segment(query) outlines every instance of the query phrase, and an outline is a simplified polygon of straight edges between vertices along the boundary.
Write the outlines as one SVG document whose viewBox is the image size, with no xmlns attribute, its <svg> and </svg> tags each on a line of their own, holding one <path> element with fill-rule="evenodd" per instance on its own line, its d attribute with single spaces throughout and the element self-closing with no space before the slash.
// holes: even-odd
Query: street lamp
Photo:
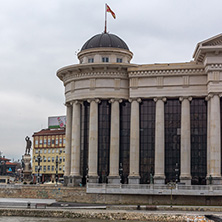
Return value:
<svg viewBox="0 0 222 222">
<path fill-rule="evenodd" d="M 58 158 L 58 154 L 56 157 L 56 185 L 57 187 L 58 179 L 58 165 L 61 163 L 61 159 L 59 162 Z M 59 153 L 60 156 L 61 152 L 61 150 Z"/>
<path fill-rule="evenodd" d="M 39 153 L 37 157 L 38 163 L 38 185 L 40 182 L 40 160 L 41 162 L 40 150 Z"/>
</svg>

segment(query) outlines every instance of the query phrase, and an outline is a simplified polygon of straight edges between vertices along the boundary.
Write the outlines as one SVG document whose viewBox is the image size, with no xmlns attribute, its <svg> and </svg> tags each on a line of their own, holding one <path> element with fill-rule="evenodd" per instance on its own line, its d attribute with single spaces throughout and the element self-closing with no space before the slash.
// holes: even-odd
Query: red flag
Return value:
<svg viewBox="0 0 222 222">
<path fill-rule="evenodd" d="M 116 15 L 115 14 L 108 5 L 106 5 L 107 9 L 106 7 L 106 11 L 111 13 L 114 19 L 116 19 Z"/>
</svg>

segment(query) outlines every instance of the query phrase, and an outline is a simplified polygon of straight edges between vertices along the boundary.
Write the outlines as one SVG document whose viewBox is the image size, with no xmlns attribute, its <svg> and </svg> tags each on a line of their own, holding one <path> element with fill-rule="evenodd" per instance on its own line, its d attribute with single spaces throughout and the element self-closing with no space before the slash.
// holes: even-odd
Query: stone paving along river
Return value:
<svg viewBox="0 0 222 222">
<path fill-rule="evenodd" d="M 46 218 L 28 217 L 5 217 L 1 216 L 0 218 L 0 222 L 56 222 L 54 221 L 59 222 L 106 222 L 111 220 L 103 220 L 85 219 L 76 219 L 58 218 Z M 122 220 L 116 221 L 115 219 L 115 222 L 126 222 Z M 135 221 L 129 221 L 132 222 L 137 222 Z M 142 222 L 141 220 L 140 222 Z"/>
</svg>

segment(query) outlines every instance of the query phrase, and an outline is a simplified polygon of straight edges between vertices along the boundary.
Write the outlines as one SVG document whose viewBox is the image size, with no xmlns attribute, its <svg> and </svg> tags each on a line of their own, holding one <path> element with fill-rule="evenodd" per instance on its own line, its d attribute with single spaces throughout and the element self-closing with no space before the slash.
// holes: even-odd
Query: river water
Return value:
<svg viewBox="0 0 222 222">
<path fill-rule="evenodd" d="M 54 221 L 59 222 L 106 222 L 110 220 L 106 220 L 88 219 L 77 219 L 71 218 L 73 219 L 61 218 L 49 218 L 27 217 L 13 217 L 9 216 L 5 217 L 4 216 L 0 216 L 0 222 L 56 222 Z M 120 221 L 115 220 L 115 222 L 125 222 L 127 221 L 119 220 Z M 133 222 L 137 222 L 135 221 L 130 221 Z"/>
</svg>

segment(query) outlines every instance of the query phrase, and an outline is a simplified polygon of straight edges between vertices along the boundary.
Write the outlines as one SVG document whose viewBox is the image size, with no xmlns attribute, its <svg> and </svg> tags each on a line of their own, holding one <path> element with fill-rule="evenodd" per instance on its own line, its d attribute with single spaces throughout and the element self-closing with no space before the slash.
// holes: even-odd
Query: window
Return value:
<svg viewBox="0 0 222 222">
<path fill-rule="evenodd" d="M 52 153 L 55 153 L 55 149 L 52 149 Z"/>
<path fill-rule="evenodd" d="M 57 153 L 59 153 L 59 149 L 57 147 L 56 152 Z"/>
<path fill-rule="evenodd" d="M 154 163 L 155 143 L 155 111 L 156 105 L 154 101 L 152 100 L 143 100 L 140 104 L 140 166 L 140 183 L 143 184 L 151 183 L 150 177 L 152 173 L 153 176 L 154 174 Z"/>
<path fill-rule="evenodd" d="M 47 149 L 44 149 L 44 154 L 48 153 L 47 152 Z"/>
<path fill-rule="evenodd" d="M 117 58 L 116 61 L 118 63 L 122 63 L 122 58 Z"/>
<path fill-rule="evenodd" d="M 62 161 L 62 157 L 59 158 L 60 164 Z"/>
<path fill-rule="evenodd" d="M 50 146 L 50 136 L 48 139 L 48 146 Z"/>
<path fill-rule="evenodd" d="M 88 63 L 94 63 L 94 58 L 88 58 Z"/>
<path fill-rule="evenodd" d="M 35 146 L 38 146 L 38 138 L 36 138 L 35 141 Z"/>
<path fill-rule="evenodd" d="M 42 145 L 42 138 L 40 138 L 40 145 Z"/>
<path fill-rule="evenodd" d="M 98 164 L 98 168 L 99 182 L 102 183 L 106 182 L 106 179 L 109 174 L 109 157 L 110 149 L 109 151 L 110 143 L 110 126 L 111 108 L 111 104 L 106 100 L 102 100 L 98 107 L 98 113 L 99 111 L 98 118 Z"/>
<path fill-rule="evenodd" d="M 37 150 L 36 148 L 35 153 L 38 154 L 38 149 Z"/>
<path fill-rule="evenodd" d="M 64 136 L 63 141 L 63 145 L 65 145 L 66 140 Z"/>
<path fill-rule="evenodd" d="M 44 145 L 46 145 L 47 141 L 45 137 L 44 140 Z"/>
<path fill-rule="evenodd" d="M 44 173 L 46 170 L 46 166 L 44 166 L 43 169 Z"/>
<path fill-rule="evenodd" d="M 65 155 L 63 158 L 63 162 L 65 162 Z"/>
<path fill-rule="evenodd" d="M 43 150 L 41 148 L 40 151 L 41 155 L 43 152 Z"/>
<path fill-rule="evenodd" d="M 54 162 L 54 157 L 52 157 L 52 162 Z"/>
<path fill-rule="evenodd" d="M 54 171 L 54 166 L 53 167 L 52 165 L 51 170 Z"/>
<path fill-rule="evenodd" d="M 109 62 L 109 58 L 107 57 L 102 57 L 102 62 Z"/>
<path fill-rule="evenodd" d="M 62 138 L 60 138 L 59 140 L 59 144 L 61 147 L 62 143 Z"/>
<path fill-rule="evenodd" d="M 58 138 L 56 138 L 56 145 L 58 145 Z"/>
<path fill-rule="evenodd" d="M 124 102 L 120 103 L 120 148 L 121 146 L 120 153 L 120 160 L 119 167 L 120 169 L 121 183 L 125 184 L 126 183 L 127 183 L 129 172 L 129 157 L 130 137 L 130 119 L 131 109 L 131 105 L 129 101 L 122 101 Z"/>
<path fill-rule="evenodd" d="M 48 153 L 50 154 L 51 153 L 51 149 L 48 149 Z"/>
<path fill-rule="evenodd" d="M 65 172 L 65 166 L 63 164 L 63 172 Z"/>
<path fill-rule="evenodd" d="M 38 166 L 35 166 L 35 172 L 38 172 Z"/>
<path fill-rule="evenodd" d="M 48 170 L 49 172 L 51 167 L 49 166 L 48 166 Z"/>
<path fill-rule="evenodd" d="M 43 160 L 44 158 L 44 162 L 46 162 L 46 157 L 44 155 Z"/>
<path fill-rule="evenodd" d="M 52 139 L 52 145 L 56 144 L 55 143 L 55 139 L 53 137 Z"/>
<path fill-rule="evenodd" d="M 60 172 L 62 170 L 62 166 L 60 164 L 59 169 Z"/>
<path fill-rule="evenodd" d="M 178 99 L 169 99 L 164 105 L 164 109 L 165 129 L 165 169 L 166 183 L 170 182 L 171 181 L 179 181 L 180 169 L 180 144 L 181 138 L 180 140 L 181 116 L 181 104 Z"/>
<path fill-rule="evenodd" d="M 48 157 L 48 162 L 50 162 L 50 157 Z"/>
</svg>

